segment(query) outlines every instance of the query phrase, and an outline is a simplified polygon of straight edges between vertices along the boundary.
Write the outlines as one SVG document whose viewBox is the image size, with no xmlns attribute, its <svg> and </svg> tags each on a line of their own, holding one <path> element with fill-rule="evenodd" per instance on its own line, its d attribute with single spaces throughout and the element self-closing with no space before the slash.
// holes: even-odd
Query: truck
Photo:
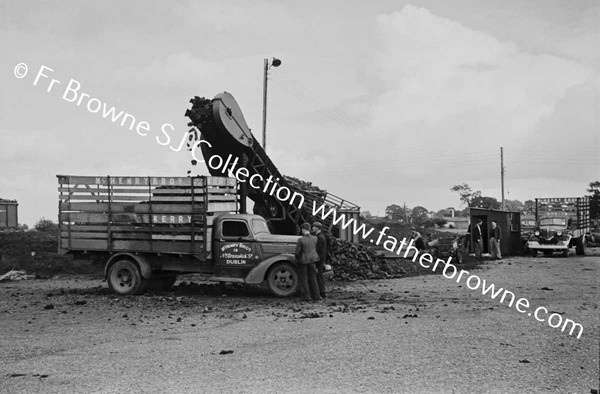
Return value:
<svg viewBox="0 0 600 394">
<path fill-rule="evenodd" d="M 547 257 L 559 251 L 563 256 L 568 257 L 570 249 L 575 248 L 576 255 L 585 255 L 586 243 L 586 235 L 590 233 L 591 226 L 589 210 L 589 197 L 575 197 L 571 198 L 535 198 L 535 219 L 538 225 L 531 234 L 527 243 L 527 248 L 532 256 L 536 257 L 540 251 Z"/>
<path fill-rule="evenodd" d="M 210 176 L 182 177 L 130 176 L 83 176 L 57 175 L 59 198 L 59 253 L 103 261 L 105 278 L 111 291 L 122 295 L 138 294 L 148 290 L 166 290 L 174 284 L 178 275 L 195 273 L 208 275 L 209 280 L 257 285 L 265 283 L 275 296 L 286 297 L 295 293 L 298 285 L 294 253 L 299 235 L 272 235 L 264 218 L 258 215 L 239 213 L 239 197 L 235 178 Z"/>
</svg>

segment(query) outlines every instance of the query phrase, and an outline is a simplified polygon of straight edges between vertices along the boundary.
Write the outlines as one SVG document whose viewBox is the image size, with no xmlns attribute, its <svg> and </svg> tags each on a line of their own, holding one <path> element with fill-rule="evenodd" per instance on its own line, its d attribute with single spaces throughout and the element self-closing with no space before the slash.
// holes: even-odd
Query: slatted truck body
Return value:
<svg viewBox="0 0 600 394">
<path fill-rule="evenodd" d="M 298 236 L 271 235 L 263 217 L 256 215 L 238 214 L 238 198 L 235 178 L 222 177 L 197 177 L 75 176 L 58 175 L 59 207 L 59 252 L 79 255 L 83 254 L 106 260 L 105 275 L 111 290 L 121 294 L 137 294 L 149 289 L 168 289 L 175 281 L 178 274 L 201 273 L 209 275 L 211 280 L 255 284 L 259 284 L 266 280 L 272 292 L 279 296 L 288 296 L 296 292 L 297 284 L 293 253 Z"/>
</svg>

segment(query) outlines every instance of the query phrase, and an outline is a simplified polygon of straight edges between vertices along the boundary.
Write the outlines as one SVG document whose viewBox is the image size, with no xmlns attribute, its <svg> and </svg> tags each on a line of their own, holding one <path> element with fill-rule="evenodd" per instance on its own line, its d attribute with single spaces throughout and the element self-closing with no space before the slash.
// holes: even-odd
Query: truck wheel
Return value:
<svg viewBox="0 0 600 394">
<path fill-rule="evenodd" d="M 267 275 L 267 283 L 270 291 L 277 297 L 288 297 L 292 295 L 297 291 L 298 285 L 298 276 L 295 267 L 290 262 L 280 262 L 271 267 Z"/>
<path fill-rule="evenodd" d="M 532 257 L 537 257 L 538 253 L 539 252 L 535 249 L 529 249 L 529 251 Z"/>
<path fill-rule="evenodd" d="M 109 268 L 107 278 L 109 288 L 116 293 L 123 295 L 139 294 L 145 290 L 146 280 L 142 277 L 138 266 L 133 262 L 129 260 L 118 260 Z"/>
<path fill-rule="evenodd" d="M 552 256 L 553 254 L 554 253 L 550 250 L 544 250 L 543 253 L 543 255 L 549 257 L 547 256 Z"/>
<path fill-rule="evenodd" d="M 562 256 L 564 257 L 568 257 L 569 253 L 569 251 L 570 250 L 566 249 L 562 252 Z"/>
</svg>

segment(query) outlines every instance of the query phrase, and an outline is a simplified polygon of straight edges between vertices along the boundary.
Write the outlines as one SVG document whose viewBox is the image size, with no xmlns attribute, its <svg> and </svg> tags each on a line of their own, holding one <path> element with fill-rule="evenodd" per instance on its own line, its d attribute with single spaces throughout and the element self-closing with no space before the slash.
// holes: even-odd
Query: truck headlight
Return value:
<svg viewBox="0 0 600 394">
<path fill-rule="evenodd" d="M 559 230 L 556 234 L 558 237 L 562 236 L 562 232 L 560 231 Z"/>
<path fill-rule="evenodd" d="M 540 232 L 539 231 L 535 231 L 534 235 L 537 236 L 541 235 L 540 234 Z"/>
</svg>

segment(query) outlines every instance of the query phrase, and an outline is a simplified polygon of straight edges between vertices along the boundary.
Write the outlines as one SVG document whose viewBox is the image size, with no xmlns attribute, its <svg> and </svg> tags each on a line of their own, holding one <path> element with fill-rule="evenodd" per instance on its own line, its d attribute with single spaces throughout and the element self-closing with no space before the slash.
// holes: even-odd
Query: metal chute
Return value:
<svg viewBox="0 0 600 394">
<path fill-rule="evenodd" d="M 296 180 L 282 175 L 253 135 L 245 120 L 239 105 L 230 93 L 223 92 L 211 99 L 196 97 L 190 100 L 193 106 L 184 113 L 191 121 L 190 125 L 200 130 L 201 138 L 211 144 L 201 144 L 202 153 L 207 164 L 212 156 L 217 155 L 224 159 L 231 157 L 231 161 L 238 160 L 238 168 L 242 166 L 247 169 L 251 177 L 256 174 L 263 180 L 271 179 L 281 186 L 304 196 L 304 203 L 301 207 L 281 201 L 264 190 L 265 181 L 259 188 L 251 187 L 240 181 L 241 209 L 245 209 L 245 196 L 254 201 L 254 213 L 261 215 L 271 223 L 274 232 L 282 234 L 296 234 L 301 224 L 314 221 L 312 213 L 313 201 L 317 206 L 324 205 L 327 209 L 334 208 L 338 212 L 358 216 L 360 208 L 356 205 L 318 188 L 306 189 Z M 224 175 L 222 168 L 214 169 L 207 165 L 210 173 L 215 176 Z M 331 216 L 323 223 L 331 229 Z"/>
</svg>

